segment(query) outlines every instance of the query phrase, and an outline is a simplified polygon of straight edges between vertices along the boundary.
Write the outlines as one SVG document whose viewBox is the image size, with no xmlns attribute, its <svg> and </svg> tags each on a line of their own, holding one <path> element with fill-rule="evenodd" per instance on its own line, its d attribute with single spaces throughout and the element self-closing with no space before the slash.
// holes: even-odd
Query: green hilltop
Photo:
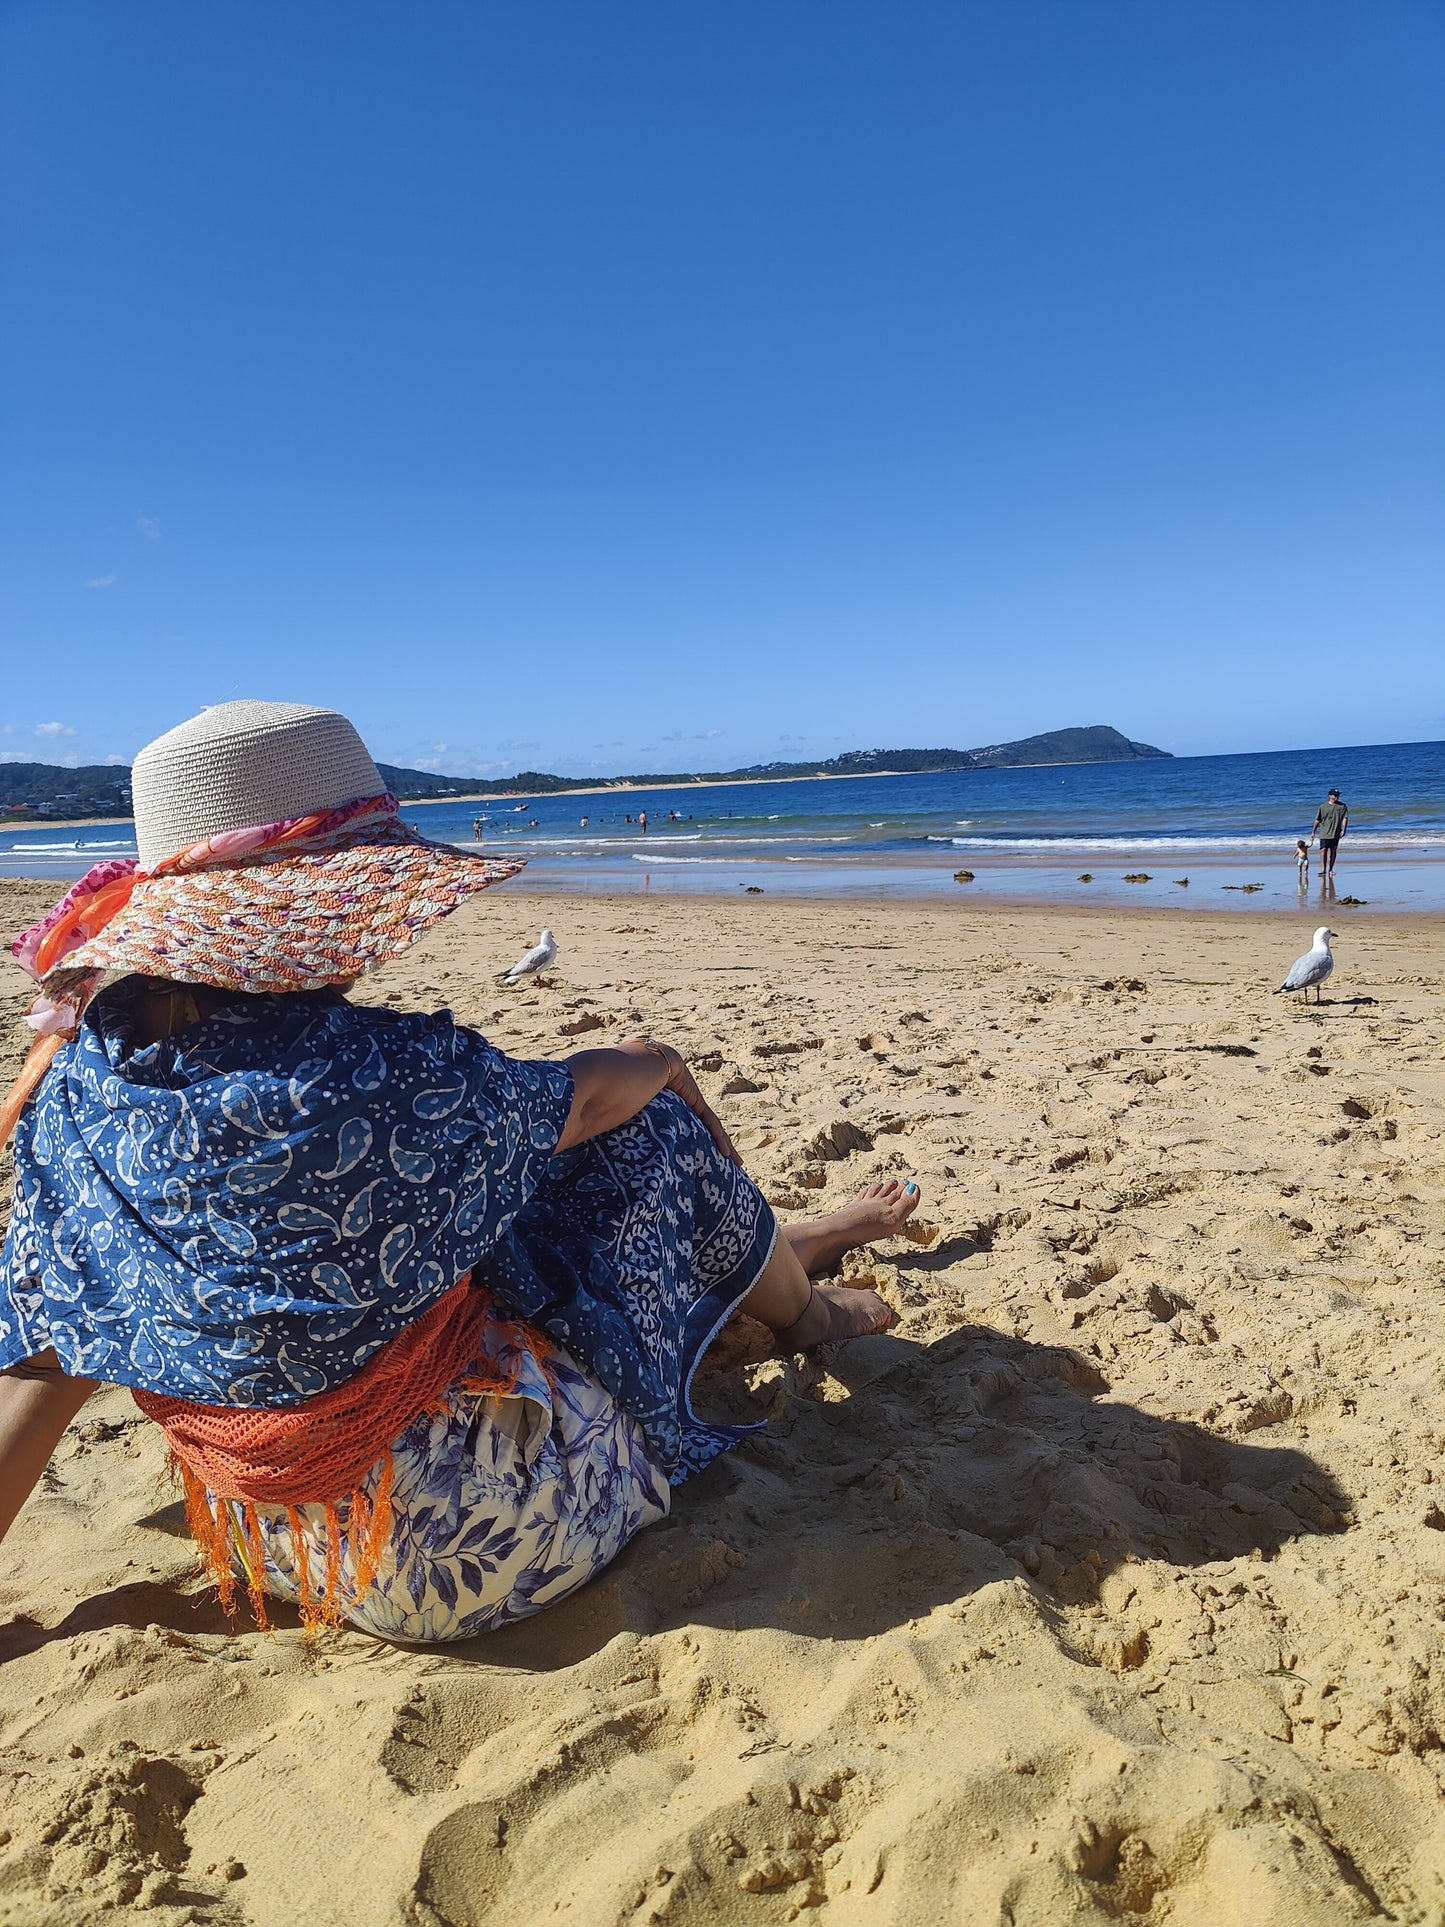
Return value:
<svg viewBox="0 0 1445 1927">
<path fill-rule="evenodd" d="M 527 770 L 510 779 L 446 776 L 384 764 L 377 766 L 394 791 L 412 802 L 470 794 L 542 794 L 584 789 L 670 787 L 692 784 L 874 774 L 925 773 L 954 770 L 1150 760 L 1168 757 L 1172 753 L 1127 738 L 1109 725 L 1094 725 L 1047 732 L 1009 743 L 964 750 L 947 748 L 850 750 L 832 758 L 800 762 L 779 761 L 714 772 L 644 773 L 613 777 L 567 777 Z"/>
<path fill-rule="evenodd" d="M 1013 742 L 970 749 L 857 749 L 823 760 L 758 764 L 727 771 L 651 773 L 605 778 L 525 771 L 512 778 L 446 775 L 383 763 L 376 766 L 391 791 L 413 802 L 481 794 L 535 794 L 607 788 L 665 787 L 701 783 L 1070 764 L 1133 761 L 1166 757 L 1169 752 L 1127 738 L 1109 725 L 1057 729 Z M 66 767 L 39 763 L 0 763 L 0 813 L 10 817 L 61 820 L 92 816 L 130 817 L 130 769 L 118 764 Z"/>
</svg>

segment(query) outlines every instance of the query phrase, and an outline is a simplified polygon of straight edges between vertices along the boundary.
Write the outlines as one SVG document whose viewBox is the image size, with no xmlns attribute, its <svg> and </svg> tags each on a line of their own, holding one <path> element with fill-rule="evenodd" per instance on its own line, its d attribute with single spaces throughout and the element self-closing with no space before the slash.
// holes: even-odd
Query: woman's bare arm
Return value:
<svg viewBox="0 0 1445 1927">
<path fill-rule="evenodd" d="M 39 1480 L 69 1422 L 98 1387 L 98 1381 L 66 1376 L 53 1349 L 0 1371 L 0 1540 L 4 1535 Z"/>
<path fill-rule="evenodd" d="M 631 1039 L 614 1048 L 583 1051 L 566 1060 L 574 1077 L 574 1101 L 557 1148 L 561 1152 L 630 1120 L 664 1089 L 675 1091 L 705 1124 L 722 1154 L 737 1164 L 741 1162 L 722 1124 L 707 1104 L 680 1054 L 672 1047 L 647 1039 Z"/>
</svg>

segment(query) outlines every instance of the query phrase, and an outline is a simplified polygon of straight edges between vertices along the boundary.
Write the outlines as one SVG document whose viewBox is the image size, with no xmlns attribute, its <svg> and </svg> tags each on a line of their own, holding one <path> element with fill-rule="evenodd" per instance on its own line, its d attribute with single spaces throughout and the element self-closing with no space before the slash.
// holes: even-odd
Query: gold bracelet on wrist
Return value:
<svg viewBox="0 0 1445 1927">
<path fill-rule="evenodd" d="M 644 1037 L 642 1041 L 647 1049 L 660 1057 L 667 1068 L 669 1081 L 683 1066 L 683 1060 L 680 1053 L 673 1048 L 650 1037 Z"/>
</svg>

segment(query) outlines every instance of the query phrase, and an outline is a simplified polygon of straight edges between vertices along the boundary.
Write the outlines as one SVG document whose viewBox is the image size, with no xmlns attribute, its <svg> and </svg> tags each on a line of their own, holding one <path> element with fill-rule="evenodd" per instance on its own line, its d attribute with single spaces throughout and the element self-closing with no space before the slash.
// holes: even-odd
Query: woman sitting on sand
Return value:
<svg viewBox="0 0 1445 1927">
<path fill-rule="evenodd" d="M 12 948 L 44 991 L 28 1020 L 40 1034 L 0 1122 L 16 1129 L 14 1213 L 0 1261 L 0 1535 L 31 1491 L 67 1424 L 101 1382 L 124 1384 L 164 1431 L 184 1479 L 189 1520 L 228 1605 L 239 1570 L 261 1623 L 267 1594 L 295 1602 L 306 1626 L 341 1622 L 416 1641 L 464 1637 L 541 1609 L 572 1592 L 669 1507 L 669 1491 L 750 1430 L 703 1423 L 688 1397 L 695 1366 L 722 1324 L 738 1309 L 770 1326 L 790 1351 L 887 1327 L 892 1315 L 876 1294 L 810 1283 L 850 1246 L 895 1229 L 918 1202 L 915 1186 L 871 1186 L 848 1211 L 778 1236 L 774 1219 L 676 1050 L 646 1038 L 552 1062 L 513 1061 L 444 1012 L 427 1016 L 349 1004 L 345 988 L 480 890 L 522 868 L 428 843 L 405 826 L 352 726 L 333 711 L 238 701 L 211 708 L 141 751 L 132 774 L 139 863 L 102 863 Z"/>
</svg>

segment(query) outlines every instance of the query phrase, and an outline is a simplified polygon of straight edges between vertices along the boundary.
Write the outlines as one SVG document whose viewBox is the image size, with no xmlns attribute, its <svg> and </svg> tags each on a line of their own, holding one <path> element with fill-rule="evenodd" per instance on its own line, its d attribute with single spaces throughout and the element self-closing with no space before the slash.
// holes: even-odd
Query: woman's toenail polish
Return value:
<svg viewBox="0 0 1445 1927">
<path fill-rule="evenodd" d="M 917 1185 L 912 1182 L 908 1182 L 905 1187 L 906 1192 L 910 1194 L 916 1193 L 918 1189 Z"/>
</svg>

